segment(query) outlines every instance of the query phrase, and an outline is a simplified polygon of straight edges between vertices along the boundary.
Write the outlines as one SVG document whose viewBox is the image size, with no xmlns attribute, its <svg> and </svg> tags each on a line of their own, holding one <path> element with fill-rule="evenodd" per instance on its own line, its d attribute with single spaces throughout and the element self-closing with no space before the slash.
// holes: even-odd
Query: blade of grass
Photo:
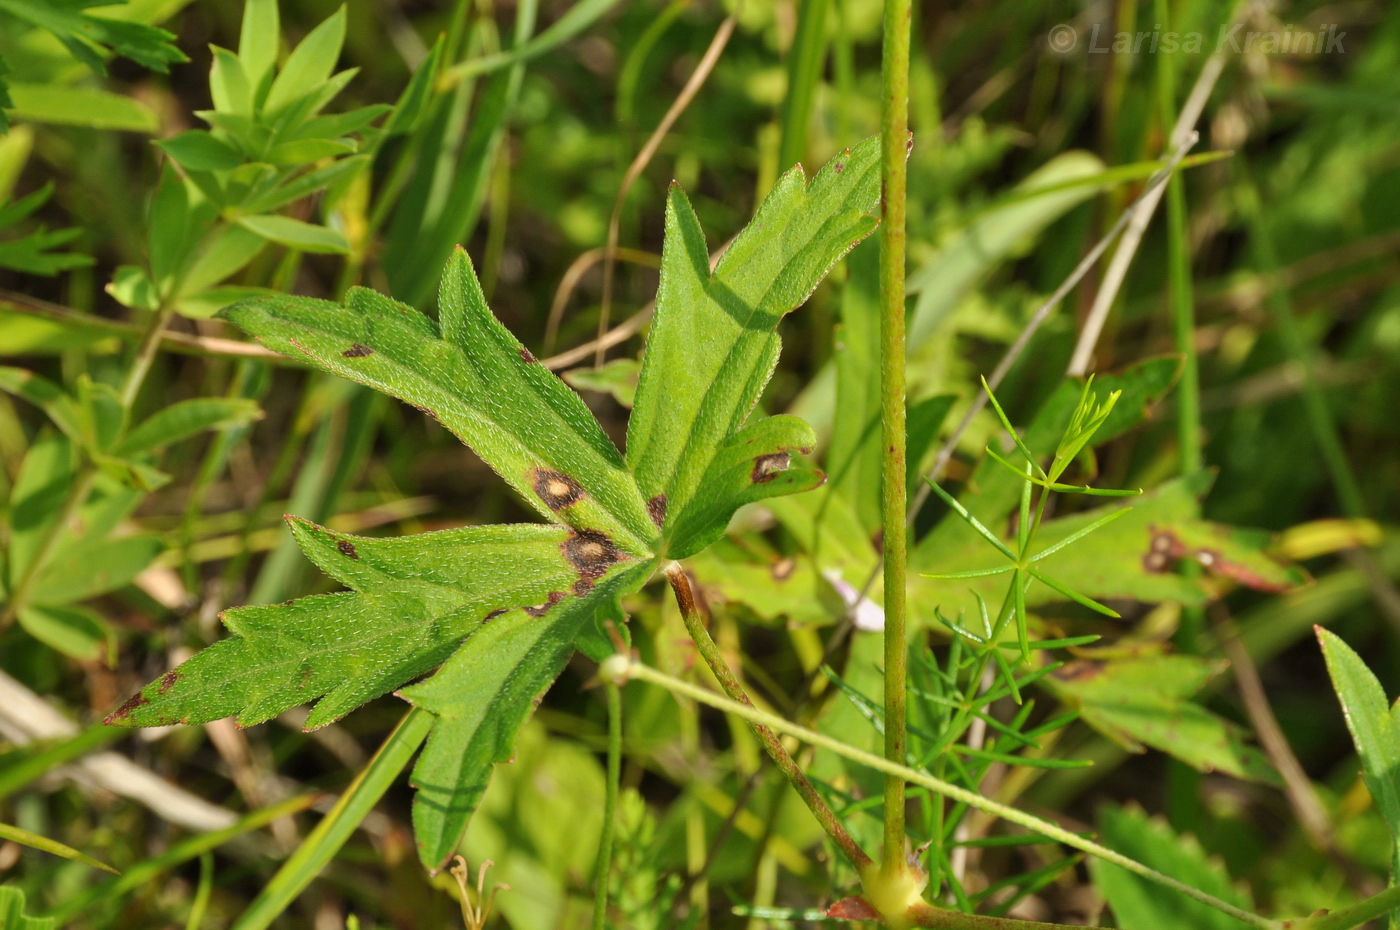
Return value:
<svg viewBox="0 0 1400 930">
<path fill-rule="evenodd" d="M 284 864 L 234 925 L 234 930 L 266 930 L 331 860 L 404 770 L 432 727 L 433 715 L 415 707 L 407 713 L 366 766 L 341 795 L 334 806 Z"/>
</svg>

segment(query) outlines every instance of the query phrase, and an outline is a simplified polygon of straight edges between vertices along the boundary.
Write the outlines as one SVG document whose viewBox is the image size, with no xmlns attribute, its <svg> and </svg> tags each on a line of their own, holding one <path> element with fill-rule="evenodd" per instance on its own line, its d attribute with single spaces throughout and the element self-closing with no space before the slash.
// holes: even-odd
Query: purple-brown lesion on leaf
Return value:
<svg viewBox="0 0 1400 930">
<path fill-rule="evenodd" d="M 336 546 L 338 551 L 344 556 L 353 560 L 358 560 L 359 558 L 355 545 L 350 540 L 342 539 L 337 541 Z"/>
<path fill-rule="evenodd" d="M 498 608 L 487 613 L 483 619 L 483 622 L 488 622 L 508 612 L 506 608 Z"/>
<path fill-rule="evenodd" d="M 572 476 L 554 470 L 538 468 L 532 472 L 532 486 L 534 491 L 550 510 L 557 512 L 576 503 L 586 495 L 582 487 Z"/>
<path fill-rule="evenodd" d="M 545 603 L 524 608 L 525 613 L 531 617 L 538 618 L 545 616 L 552 608 L 564 598 L 562 592 L 550 592 Z"/>
<path fill-rule="evenodd" d="M 1159 574 L 1167 572 L 1176 561 L 1189 558 L 1197 562 L 1210 574 L 1232 580 L 1246 587 L 1268 593 L 1282 593 L 1293 589 L 1294 585 L 1267 578 L 1249 566 L 1229 559 L 1219 549 L 1208 547 L 1192 547 L 1169 529 L 1154 526 L 1148 527 L 1152 535 L 1148 553 L 1143 558 L 1144 569 L 1150 573 Z"/>
<path fill-rule="evenodd" d="M 1102 661 L 1080 659 L 1069 663 L 1051 673 L 1055 679 L 1069 683 L 1081 683 L 1093 679 L 1104 671 L 1105 665 Z"/>
<path fill-rule="evenodd" d="M 646 505 L 648 513 L 652 521 L 659 529 L 663 528 L 664 523 L 667 511 L 668 499 L 666 494 L 662 493 L 649 499 Z"/>
<path fill-rule="evenodd" d="M 593 530 L 582 530 L 566 539 L 562 546 L 563 553 L 568 562 L 577 570 L 581 578 L 593 581 L 605 574 L 608 569 L 623 558 L 622 553 L 607 535 Z"/>
<path fill-rule="evenodd" d="M 518 352 L 521 359 L 528 364 L 538 364 L 538 359 L 531 353 L 529 349 L 523 346 L 519 346 Z"/>
<path fill-rule="evenodd" d="M 439 420 L 438 416 L 435 412 L 428 408 L 417 404 L 412 404 L 413 407 L 422 413 L 434 420 Z"/>
<path fill-rule="evenodd" d="M 369 347 L 355 342 L 350 348 L 341 353 L 342 357 L 347 358 L 363 358 L 375 354 L 375 351 Z"/>
<path fill-rule="evenodd" d="M 751 476 L 752 483 L 756 484 L 765 483 L 772 480 L 779 473 L 787 470 L 791 463 L 791 454 L 787 451 L 780 451 L 759 456 L 755 458 Z"/>
<path fill-rule="evenodd" d="M 594 582 L 586 578 L 581 578 L 574 582 L 571 589 L 574 595 L 581 597 L 589 593 L 594 588 Z"/>
<path fill-rule="evenodd" d="M 158 689 L 158 695 L 162 696 L 168 693 L 175 685 L 179 678 L 179 674 L 178 670 L 172 669 L 162 676 Z"/>
<path fill-rule="evenodd" d="M 104 724 L 109 725 L 119 724 L 129 718 L 134 711 L 150 702 L 143 692 L 137 692 L 119 707 L 104 719 Z"/>
</svg>

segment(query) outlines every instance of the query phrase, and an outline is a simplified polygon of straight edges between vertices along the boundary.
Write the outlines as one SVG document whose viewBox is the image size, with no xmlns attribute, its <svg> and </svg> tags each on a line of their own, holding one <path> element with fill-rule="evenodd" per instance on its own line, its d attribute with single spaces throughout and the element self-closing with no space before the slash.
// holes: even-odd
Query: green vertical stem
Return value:
<svg viewBox="0 0 1400 930">
<path fill-rule="evenodd" d="M 1278 333 L 1286 353 L 1302 373 L 1302 397 L 1309 424 L 1343 512 L 1349 518 L 1358 519 L 1366 517 L 1366 509 L 1359 483 L 1344 450 L 1336 424 L 1316 378 L 1315 368 L 1296 318 L 1286 287 L 1279 273 L 1279 262 L 1261 212 L 1258 191 L 1246 165 L 1240 164 L 1239 170 L 1241 182 L 1241 208 L 1249 227 L 1249 239 L 1256 267 L 1266 280 L 1266 302 L 1273 316 Z"/>
<path fill-rule="evenodd" d="M 752 729 L 775 764 L 795 789 L 828 835 L 857 870 L 863 873 L 873 862 L 859 847 L 772 730 L 765 726 L 750 722 Z M 678 563 L 673 562 L 665 568 L 665 574 L 672 587 L 687 630 L 699 652 L 727 696 L 733 701 L 748 707 L 754 707 L 744 688 L 726 662 L 706 628 L 703 615 L 696 601 L 688 576 Z"/>
<path fill-rule="evenodd" d="M 882 60 L 882 234 L 880 254 L 882 467 L 882 511 L 884 564 L 885 758 L 899 765 L 906 760 L 906 530 L 905 291 L 906 162 L 910 141 L 908 126 L 908 94 L 911 9 L 909 0 L 885 0 Z M 884 797 L 884 844 L 881 870 L 890 877 L 908 869 L 905 860 L 905 784 L 900 774 L 886 773 Z"/>
<path fill-rule="evenodd" d="M 596 930 L 605 930 L 609 881 L 621 771 L 621 761 L 623 746 L 621 686 L 616 683 L 607 683 L 606 688 L 609 726 L 608 731 L 607 776 L 602 830 L 594 874 L 594 910 L 592 926 Z"/>
</svg>

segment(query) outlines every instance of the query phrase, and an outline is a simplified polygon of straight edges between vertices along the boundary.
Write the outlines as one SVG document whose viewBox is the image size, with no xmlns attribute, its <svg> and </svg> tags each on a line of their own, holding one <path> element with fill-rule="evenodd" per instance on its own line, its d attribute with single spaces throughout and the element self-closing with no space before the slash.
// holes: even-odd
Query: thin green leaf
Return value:
<svg viewBox="0 0 1400 930">
<path fill-rule="evenodd" d="M 280 215 L 256 215 L 240 217 L 238 223 L 244 228 L 269 241 L 306 252 L 344 254 L 350 251 L 344 235 L 338 231 Z"/>
<path fill-rule="evenodd" d="M 11 825 L 0 823 L 0 839 L 7 840 L 90 866 L 114 874 L 120 874 L 114 868 L 62 843 L 32 833 Z M 0 910 L 0 917 L 5 915 Z"/>
<path fill-rule="evenodd" d="M 347 20 L 346 8 L 342 6 L 308 34 L 290 55 L 273 82 L 263 108 L 269 114 L 274 114 L 309 95 L 330 78 L 340 54 L 344 42 Z M 267 41 L 261 37 L 255 37 L 255 41 Z"/>
<path fill-rule="evenodd" d="M 807 184 L 799 166 L 783 176 L 711 273 L 704 235 L 690 205 L 678 186 L 673 185 L 668 198 L 665 242 L 657 306 L 628 431 L 627 459 L 647 500 L 664 499 L 669 515 L 684 514 L 721 446 L 742 427 L 770 375 L 781 345 L 775 329 L 781 317 L 802 303 L 839 258 L 877 226 L 872 214 L 878 201 L 878 139 L 871 139 L 836 157 Z"/>
<path fill-rule="evenodd" d="M 1029 561 L 1034 562 L 1050 556 L 1084 538 L 1099 529 L 1127 515 L 1131 510 L 1125 508 L 1110 511 L 1092 522 L 1086 526 L 1082 527 L 1032 556 Z"/>
<path fill-rule="evenodd" d="M 196 398 L 177 403 L 159 411 L 127 433 L 116 445 L 112 452 L 121 455 L 132 455 L 147 452 L 185 439 L 205 430 L 244 425 L 258 418 L 262 414 L 255 401 L 238 398 Z"/>
<path fill-rule="evenodd" d="M 1400 727 L 1378 679 L 1361 658 L 1337 635 L 1319 626 L 1315 630 L 1349 731 L 1362 763 L 1362 772 L 1367 788 L 1395 838 L 1400 842 Z"/>
</svg>

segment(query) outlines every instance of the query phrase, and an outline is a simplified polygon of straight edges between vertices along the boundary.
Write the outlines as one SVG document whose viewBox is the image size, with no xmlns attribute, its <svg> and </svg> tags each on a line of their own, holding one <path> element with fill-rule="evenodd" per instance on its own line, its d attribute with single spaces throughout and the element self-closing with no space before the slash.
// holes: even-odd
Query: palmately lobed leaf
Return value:
<svg viewBox="0 0 1400 930">
<path fill-rule="evenodd" d="M 235 608 L 222 615 L 233 637 L 214 644 L 147 687 L 106 719 L 108 723 L 129 726 L 199 723 L 237 714 L 241 726 L 263 722 L 293 706 L 320 698 L 306 724 L 309 729 L 329 723 L 362 704 L 439 666 L 480 625 L 512 610 L 534 619 L 550 617 L 561 601 L 586 595 L 605 577 L 638 562 L 597 536 L 548 525 L 470 527 L 397 538 L 369 538 L 338 534 L 303 520 L 288 518 L 306 556 L 353 591 L 304 598 L 288 604 Z"/>
<path fill-rule="evenodd" d="M 830 161 L 808 184 L 799 166 L 784 174 L 711 273 L 705 236 L 684 193 L 673 184 L 667 204 L 666 232 L 656 310 L 628 432 L 627 460 L 654 515 L 665 522 L 661 551 L 672 557 L 677 527 L 686 527 L 686 534 L 703 538 L 687 511 L 705 484 L 713 460 L 727 440 L 742 428 L 772 374 L 782 343 L 775 329 L 782 316 L 799 306 L 841 257 L 876 228 L 879 193 L 879 139 L 869 139 Z M 721 509 L 708 500 L 695 505 L 718 516 Z"/>
<path fill-rule="evenodd" d="M 641 558 L 649 555 L 658 533 L 634 481 L 617 450 L 577 394 L 544 367 L 490 314 L 466 253 L 458 249 L 444 274 L 440 294 L 441 326 L 414 309 L 366 289 L 356 288 L 346 294 L 345 305 L 299 297 L 260 297 L 231 306 L 223 314 L 268 347 L 308 361 L 322 369 L 368 385 L 414 405 L 454 432 L 544 516 L 580 530 L 604 533 L 620 548 Z"/>
</svg>

